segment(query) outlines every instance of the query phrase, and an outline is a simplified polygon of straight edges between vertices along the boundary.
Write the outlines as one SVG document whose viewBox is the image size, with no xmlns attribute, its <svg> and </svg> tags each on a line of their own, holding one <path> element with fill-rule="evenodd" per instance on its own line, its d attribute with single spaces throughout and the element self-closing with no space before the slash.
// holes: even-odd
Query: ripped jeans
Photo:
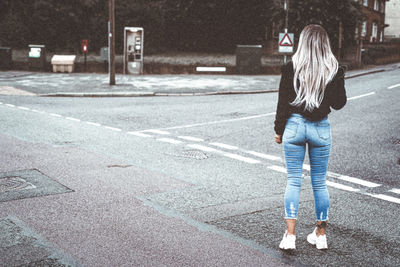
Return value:
<svg viewBox="0 0 400 267">
<path fill-rule="evenodd" d="M 283 144 L 288 178 L 287 183 L 284 200 L 285 208 L 285 219 L 297 219 L 300 191 L 302 180 L 302 170 L 306 147 L 308 143 L 308 151 L 310 162 L 310 172 L 315 204 L 316 221 L 327 221 L 330 203 L 328 190 L 326 184 L 326 178 L 331 146 L 331 133 L 329 121 L 327 117 L 319 121 L 310 121 L 299 114 L 292 114 L 287 123 L 285 129 L 283 136 Z"/>
</svg>

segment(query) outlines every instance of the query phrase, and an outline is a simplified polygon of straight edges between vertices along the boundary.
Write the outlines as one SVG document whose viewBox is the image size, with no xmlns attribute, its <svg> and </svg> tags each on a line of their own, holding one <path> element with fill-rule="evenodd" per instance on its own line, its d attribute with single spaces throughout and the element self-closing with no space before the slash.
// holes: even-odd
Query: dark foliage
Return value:
<svg viewBox="0 0 400 267">
<path fill-rule="evenodd" d="M 176 51 L 229 52 L 233 52 L 237 44 L 262 44 L 265 38 L 265 29 L 275 22 L 278 31 L 283 31 L 284 15 L 281 0 L 119 0 L 115 0 L 116 16 L 116 45 L 117 53 L 121 53 L 123 44 L 123 27 L 128 26 L 133 27 L 137 26 L 145 28 L 145 53 Z M 28 44 L 44 44 L 51 50 L 61 50 L 79 53 L 81 39 L 89 39 L 89 51 L 96 51 L 107 44 L 108 0 L 1 0 L 0 5 L 0 45 L 21 48 L 26 48 Z M 297 37 L 302 28 L 309 23 L 320 23 L 328 30 L 334 46 L 337 42 L 339 20 L 343 23 L 345 44 L 351 44 L 354 38 L 354 31 L 356 23 L 360 16 L 357 5 L 351 0 L 290 0 L 289 31 L 294 32 Z"/>
</svg>

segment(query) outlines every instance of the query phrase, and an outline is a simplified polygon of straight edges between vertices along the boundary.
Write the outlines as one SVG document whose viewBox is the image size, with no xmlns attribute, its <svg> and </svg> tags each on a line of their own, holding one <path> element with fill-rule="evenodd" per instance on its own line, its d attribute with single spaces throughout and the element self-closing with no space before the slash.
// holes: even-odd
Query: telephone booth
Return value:
<svg viewBox="0 0 400 267">
<path fill-rule="evenodd" d="M 144 32 L 143 28 L 139 27 L 124 27 L 124 57 L 123 74 L 143 74 L 143 48 Z"/>
</svg>

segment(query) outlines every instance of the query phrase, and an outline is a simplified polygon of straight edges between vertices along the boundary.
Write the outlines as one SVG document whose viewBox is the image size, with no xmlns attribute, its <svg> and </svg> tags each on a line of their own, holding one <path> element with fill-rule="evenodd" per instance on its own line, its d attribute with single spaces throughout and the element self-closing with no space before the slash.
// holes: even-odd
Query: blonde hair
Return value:
<svg viewBox="0 0 400 267">
<path fill-rule="evenodd" d="M 298 48 L 292 59 L 294 71 L 294 77 L 293 82 L 295 91 L 297 95 L 295 100 L 290 104 L 294 106 L 300 106 L 305 103 L 304 109 L 310 111 L 319 107 L 324 97 L 325 89 L 327 85 L 333 78 L 336 74 L 338 70 L 338 62 L 332 52 L 331 49 L 328 35 L 324 28 L 318 25 L 308 25 L 303 30 L 300 35 Z"/>
</svg>

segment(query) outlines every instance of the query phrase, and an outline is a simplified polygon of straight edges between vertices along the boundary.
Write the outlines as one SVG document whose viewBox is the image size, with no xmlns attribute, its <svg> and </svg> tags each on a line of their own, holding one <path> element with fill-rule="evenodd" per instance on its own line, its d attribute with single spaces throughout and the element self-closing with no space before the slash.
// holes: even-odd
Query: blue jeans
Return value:
<svg viewBox="0 0 400 267">
<path fill-rule="evenodd" d="M 287 123 L 285 129 L 283 136 L 283 144 L 288 178 L 287 183 L 284 201 L 285 207 L 285 219 L 297 219 L 300 191 L 302 180 L 302 170 L 306 147 L 307 143 L 310 162 L 310 172 L 315 204 L 316 221 L 324 221 L 328 220 L 328 215 L 330 203 L 328 190 L 326 184 L 326 178 L 331 146 L 331 133 L 329 121 L 327 117 L 319 121 L 310 121 L 299 114 L 292 114 Z"/>
</svg>

